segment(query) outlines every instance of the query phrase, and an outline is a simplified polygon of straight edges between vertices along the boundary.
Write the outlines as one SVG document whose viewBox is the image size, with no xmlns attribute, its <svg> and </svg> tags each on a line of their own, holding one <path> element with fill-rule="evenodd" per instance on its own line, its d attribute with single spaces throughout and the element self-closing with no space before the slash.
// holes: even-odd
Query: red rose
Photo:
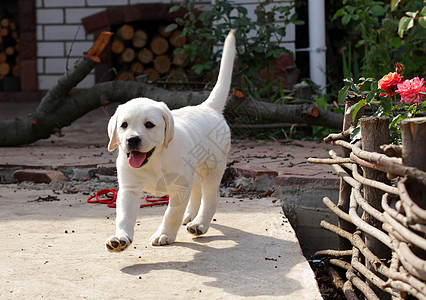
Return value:
<svg viewBox="0 0 426 300">
<path fill-rule="evenodd" d="M 395 93 L 394 90 L 398 83 L 402 82 L 401 81 L 404 77 L 395 72 L 391 72 L 381 78 L 378 83 L 378 88 L 384 90 L 388 93 L 386 94 L 382 93 L 379 95 L 384 96 L 391 96 Z"/>
</svg>

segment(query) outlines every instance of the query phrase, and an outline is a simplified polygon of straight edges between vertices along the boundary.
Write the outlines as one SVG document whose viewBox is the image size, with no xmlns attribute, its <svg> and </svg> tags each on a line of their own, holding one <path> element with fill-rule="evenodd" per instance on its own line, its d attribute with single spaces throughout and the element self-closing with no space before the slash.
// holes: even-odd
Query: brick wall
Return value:
<svg viewBox="0 0 426 300">
<path fill-rule="evenodd" d="M 180 0 L 36 0 L 36 21 L 37 43 L 37 60 L 38 88 L 41 90 L 47 90 L 51 88 L 64 73 L 67 68 L 71 68 L 77 59 L 81 56 L 83 52 L 88 50 L 93 43 L 94 37 L 92 33 L 86 34 L 85 30 L 82 24 L 82 19 L 103 11 L 109 7 L 151 3 L 159 3 L 170 4 L 178 2 Z M 240 5 L 244 5 L 254 17 L 254 9 L 258 0 L 242 0 L 234 1 Z M 294 40 L 295 32 L 294 28 L 288 28 L 286 41 L 289 43 L 285 46 L 290 50 L 294 50 Z M 95 82 L 95 73 L 93 72 L 78 85 L 78 88 L 84 88 L 92 86 Z M 274 1 L 286 5 L 289 1 L 281 0 Z"/>
</svg>

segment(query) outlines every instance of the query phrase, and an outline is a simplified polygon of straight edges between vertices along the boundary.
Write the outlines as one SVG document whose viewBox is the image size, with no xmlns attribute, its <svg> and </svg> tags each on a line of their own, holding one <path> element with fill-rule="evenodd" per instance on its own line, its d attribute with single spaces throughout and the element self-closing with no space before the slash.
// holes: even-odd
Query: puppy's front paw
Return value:
<svg viewBox="0 0 426 300">
<path fill-rule="evenodd" d="M 184 216 L 182 224 L 185 225 L 186 225 L 190 222 L 195 218 L 195 215 L 189 213 L 185 213 L 185 216 Z"/>
<path fill-rule="evenodd" d="M 150 239 L 150 243 L 154 246 L 159 246 L 166 245 L 170 244 L 174 242 L 175 238 L 170 237 L 167 235 L 163 233 L 155 233 Z"/>
<path fill-rule="evenodd" d="M 112 236 L 106 240 L 105 245 L 107 251 L 110 252 L 120 252 L 126 249 L 132 242 L 127 236 L 118 237 L 114 236 Z"/>
<path fill-rule="evenodd" d="M 208 229 L 208 226 L 205 226 L 205 225 L 193 222 L 191 222 L 187 224 L 186 228 L 188 232 L 194 235 L 198 236 L 202 235 L 206 233 Z"/>
</svg>

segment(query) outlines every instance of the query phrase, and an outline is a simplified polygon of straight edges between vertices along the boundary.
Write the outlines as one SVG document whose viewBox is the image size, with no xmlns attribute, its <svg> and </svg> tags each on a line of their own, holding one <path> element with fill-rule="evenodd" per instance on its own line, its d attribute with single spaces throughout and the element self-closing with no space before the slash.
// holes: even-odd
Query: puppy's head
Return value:
<svg viewBox="0 0 426 300">
<path fill-rule="evenodd" d="M 108 150 L 113 151 L 118 147 L 127 154 L 130 166 L 137 168 L 146 164 L 149 158 L 154 152 L 159 150 L 163 147 L 167 148 L 169 143 L 173 139 L 174 129 L 174 122 L 171 112 L 165 104 L 161 102 L 157 102 L 147 98 L 136 98 L 118 107 L 115 113 L 111 118 L 108 125 L 108 133 L 109 139 Z"/>
</svg>

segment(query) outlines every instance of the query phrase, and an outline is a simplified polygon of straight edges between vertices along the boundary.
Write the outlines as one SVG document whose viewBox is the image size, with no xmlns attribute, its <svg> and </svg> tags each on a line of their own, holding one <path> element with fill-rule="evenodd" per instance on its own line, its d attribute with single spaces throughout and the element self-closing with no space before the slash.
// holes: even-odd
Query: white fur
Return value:
<svg viewBox="0 0 426 300">
<path fill-rule="evenodd" d="M 108 124 L 109 143 L 108 150 L 112 151 L 118 147 L 117 169 L 119 186 L 117 202 L 116 234 L 106 240 L 106 249 L 111 252 L 118 252 L 127 248 L 133 240 L 134 228 L 143 191 L 156 195 L 169 195 L 170 201 L 161 224 L 150 240 L 153 246 L 174 243 L 180 224 L 186 224 L 187 231 L 197 236 L 206 233 L 216 209 L 219 197 L 218 192 L 221 179 L 226 166 L 226 157 L 230 147 L 230 131 L 222 114 L 229 93 L 235 52 L 235 34 L 231 30 L 225 42 L 218 80 L 208 99 L 200 105 L 170 111 L 165 104 L 146 98 L 136 98 L 118 107 Z M 129 150 L 127 143 L 129 137 L 138 137 L 142 140 L 136 151 L 145 152 L 155 149 L 147 163 L 138 168 L 131 167 L 127 157 Z M 146 128 L 147 121 L 156 125 L 152 128 Z M 121 124 L 127 122 L 127 127 Z"/>
</svg>

